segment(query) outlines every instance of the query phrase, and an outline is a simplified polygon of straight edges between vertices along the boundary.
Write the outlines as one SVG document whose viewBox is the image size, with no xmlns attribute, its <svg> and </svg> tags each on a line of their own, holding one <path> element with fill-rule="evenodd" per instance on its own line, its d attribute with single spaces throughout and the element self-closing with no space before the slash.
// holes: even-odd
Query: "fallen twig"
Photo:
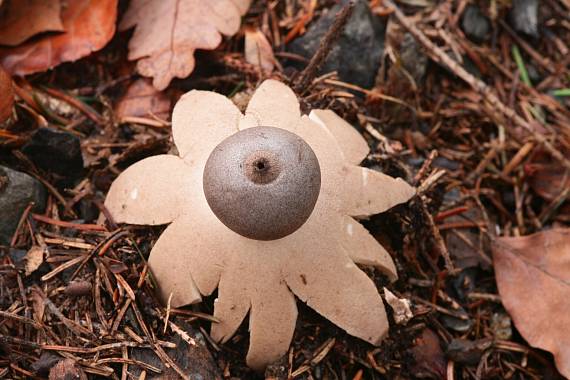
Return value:
<svg viewBox="0 0 570 380">
<path fill-rule="evenodd" d="M 351 15 L 355 5 L 354 1 L 350 1 L 338 14 L 334 22 L 323 38 L 316 52 L 311 59 L 309 63 L 296 79 L 292 88 L 298 93 L 302 93 L 313 80 L 333 47 L 333 43 L 339 36 L 347 21 Z"/>
</svg>

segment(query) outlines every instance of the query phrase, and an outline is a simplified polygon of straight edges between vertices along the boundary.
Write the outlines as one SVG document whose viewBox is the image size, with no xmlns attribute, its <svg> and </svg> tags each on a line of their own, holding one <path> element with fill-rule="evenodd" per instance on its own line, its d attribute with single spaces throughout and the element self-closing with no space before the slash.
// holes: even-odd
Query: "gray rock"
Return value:
<svg viewBox="0 0 570 380">
<path fill-rule="evenodd" d="M 4 245 L 8 245 L 16 229 L 22 213 L 32 201 L 35 205 L 33 211 L 40 212 L 45 208 L 46 198 L 46 194 L 44 186 L 36 179 L 26 174 L 4 167 L 0 166 L 0 244 Z"/>
<path fill-rule="evenodd" d="M 80 141 L 78 137 L 67 132 L 59 131 L 48 128 L 39 128 L 22 149 L 22 152 L 28 156 L 36 166 L 46 171 L 58 174 L 65 177 L 75 177 L 83 170 L 83 160 L 81 150 Z"/>
<path fill-rule="evenodd" d="M 427 69 L 428 59 L 427 55 L 423 51 L 421 46 L 410 33 L 405 33 L 400 48 L 400 55 L 401 63 L 406 70 L 413 78 L 417 85 L 418 84 L 422 83 Z"/>
<path fill-rule="evenodd" d="M 526 34 L 535 38 L 539 38 L 538 27 L 538 10 L 539 0 L 513 0 L 512 7 L 510 14 L 510 19 L 514 29 L 519 32 Z"/>
<path fill-rule="evenodd" d="M 484 15 L 478 6 L 470 4 L 466 8 L 463 13 L 461 23 L 462 28 L 468 38 L 476 42 L 480 42 L 488 40 L 490 36 L 491 27 L 491 23 L 488 17 Z"/>
<path fill-rule="evenodd" d="M 351 16 L 321 69 L 323 73 L 337 70 L 341 80 L 367 88 L 372 86 L 380 64 L 384 48 L 384 41 L 386 24 L 384 20 L 372 14 L 366 0 L 358 0 Z M 332 7 L 310 26 L 306 34 L 292 42 L 289 46 L 289 51 L 309 59 L 314 55 L 318 48 L 322 38 L 332 25 L 337 14 L 348 1 L 344 0 L 341 3 Z"/>
<path fill-rule="evenodd" d="M 484 352 L 492 346 L 492 339 L 490 338 L 479 339 L 474 341 L 460 338 L 454 338 L 448 345 L 446 351 L 446 356 L 455 362 L 468 365 L 474 365 L 478 364 Z"/>
</svg>

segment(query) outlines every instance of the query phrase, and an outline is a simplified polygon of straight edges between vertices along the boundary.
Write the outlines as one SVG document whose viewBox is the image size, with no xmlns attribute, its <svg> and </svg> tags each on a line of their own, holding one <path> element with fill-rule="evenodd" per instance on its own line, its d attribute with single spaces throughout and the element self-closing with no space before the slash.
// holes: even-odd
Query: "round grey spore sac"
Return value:
<svg viewBox="0 0 570 380">
<path fill-rule="evenodd" d="M 318 159 L 309 145 L 299 136 L 283 129 L 271 127 L 254 127 L 238 132 L 224 140 L 213 150 L 208 159 L 203 174 L 203 190 L 209 206 L 222 223 L 235 232 L 248 238 L 259 240 L 272 240 L 284 237 L 292 233 L 302 226 L 312 213 L 320 192 L 321 174 Z"/>
</svg>

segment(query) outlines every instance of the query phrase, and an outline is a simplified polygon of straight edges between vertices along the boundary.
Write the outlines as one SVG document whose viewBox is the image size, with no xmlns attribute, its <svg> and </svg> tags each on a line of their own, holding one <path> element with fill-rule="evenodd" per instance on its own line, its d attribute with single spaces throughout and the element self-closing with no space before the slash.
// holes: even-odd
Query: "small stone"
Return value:
<svg viewBox="0 0 570 380">
<path fill-rule="evenodd" d="M 476 365 L 480 360 L 484 352 L 492 346 L 494 340 L 487 338 L 472 341 L 464 339 L 452 339 L 446 350 L 446 356 L 455 362 L 468 365 Z"/>
<path fill-rule="evenodd" d="M 40 356 L 36 361 L 31 364 L 31 368 L 36 374 L 44 377 L 48 375 L 51 368 L 55 365 L 62 360 L 62 357 L 53 353 L 49 351 L 43 351 Z"/>
<path fill-rule="evenodd" d="M 18 270 L 23 270 L 25 265 L 25 259 L 27 252 L 27 250 L 21 249 L 9 248 L 8 253 L 12 262 Z"/>
<path fill-rule="evenodd" d="M 322 73 L 337 71 L 341 80 L 367 88 L 372 86 L 381 61 L 384 48 L 385 22 L 373 14 L 365 0 L 358 0 L 348 21 L 340 36 L 335 42 L 331 51 L 321 70 Z M 307 33 L 293 41 L 289 46 L 290 51 L 309 59 L 315 54 L 323 37 L 333 24 L 335 17 L 348 2 L 344 0 L 331 8 L 309 27 Z"/>
<path fill-rule="evenodd" d="M 22 152 L 29 157 L 32 162 L 38 167 L 46 171 L 58 174 L 65 177 L 75 177 L 83 170 L 83 160 L 79 138 L 74 135 L 67 132 L 58 131 L 48 128 L 39 128 L 32 136 L 30 140 L 22 147 Z"/>
<path fill-rule="evenodd" d="M 482 42 L 488 40 L 490 36 L 491 27 L 491 23 L 488 17 L 484 15 L 477 5 L 469 4 L 463 13 L 461 23 L 462 28 L 468 38 L 476 42 Z"/>
<path fill-rule="evenodd" d="M 427 68 L 428 58 L 421 46 L 413 36 L 409 33 L 405 33 L 399 50 L 401 63 L 405 69 L 412 77 L 417 85 L 423 82 Z"/>
<path fill-rule="evenodd" d="M 513 0 L 510 15 L 510 20 L 515 30 L 535 38 L 539 38 L 538 27 L 538 10 L 539 0 Z"/>
<path fill-rule="evenodd" d="M 8 246 L 16 229 L 22 214 L 28 205 L 33 202 L 35 204 L 32 210 L 35 212 L 40 212 L 45 208 L 46 198 L 45 188 L 38 180 L 26 174 L 10 169 L 6 167 L 0 166 L 0 208 L 1 212 L 0 223 L 0 244 Z"/>
<path fill-rule="evenodd" d="M 462 318 L 457 318 L 453 316 L 449 315 L 441 315 L 441 321 L 445 327 L 446 327 L 457 332 L 464 333 L 468 331 L 472 328 L 474 324 L 473 320 L 469 318 L 468 314 L 464 310 L 460 310 L 458 314 L 462 315 Z"/>
</svg>

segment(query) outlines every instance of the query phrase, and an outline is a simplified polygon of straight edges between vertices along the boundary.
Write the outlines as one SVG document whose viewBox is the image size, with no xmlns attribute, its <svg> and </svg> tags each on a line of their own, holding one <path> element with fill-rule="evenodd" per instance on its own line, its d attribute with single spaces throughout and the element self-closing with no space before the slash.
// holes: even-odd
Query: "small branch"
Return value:
<svg viewBox="0 0 570 380">
<path fill-rule="evenodd" d="M 351 15 L 355 5 L 354 0 L 352 0 L 336 15 L 336 19 L 321 41 L 319 47 L 304 70 L 299 75 L 294 82 L 293 88 L 299 95 L 311 83 L 316 76 L 319 70 L 328 56 L 332 48 L 335 41 L 337 40 L 345 25 Z"/>
<path fill-rule="evenodd" d="M 413 22 L 405 16 L 398 6 L 394 4 L 392 0 L 384 0 L 385 4 L 394 10 L 393 14 L 398 20 L 426 49 L 431 59 L 450 70 L 456 75 L 472 87 L 472 89 L 481 95 L 488 104 L 516 125 L 526 130 L 533 136 L 535 140 L 542 144 L 554 158 L 561 162 L 563 166 L 570 169 L 570 161 L 541 134 L 534 129 L 531 124 L 502 102 L 490 87 L 480 80 L 469 73 L 459 64 L 436 45 L 420 30 L 416 26 Z"/>
</svg>

